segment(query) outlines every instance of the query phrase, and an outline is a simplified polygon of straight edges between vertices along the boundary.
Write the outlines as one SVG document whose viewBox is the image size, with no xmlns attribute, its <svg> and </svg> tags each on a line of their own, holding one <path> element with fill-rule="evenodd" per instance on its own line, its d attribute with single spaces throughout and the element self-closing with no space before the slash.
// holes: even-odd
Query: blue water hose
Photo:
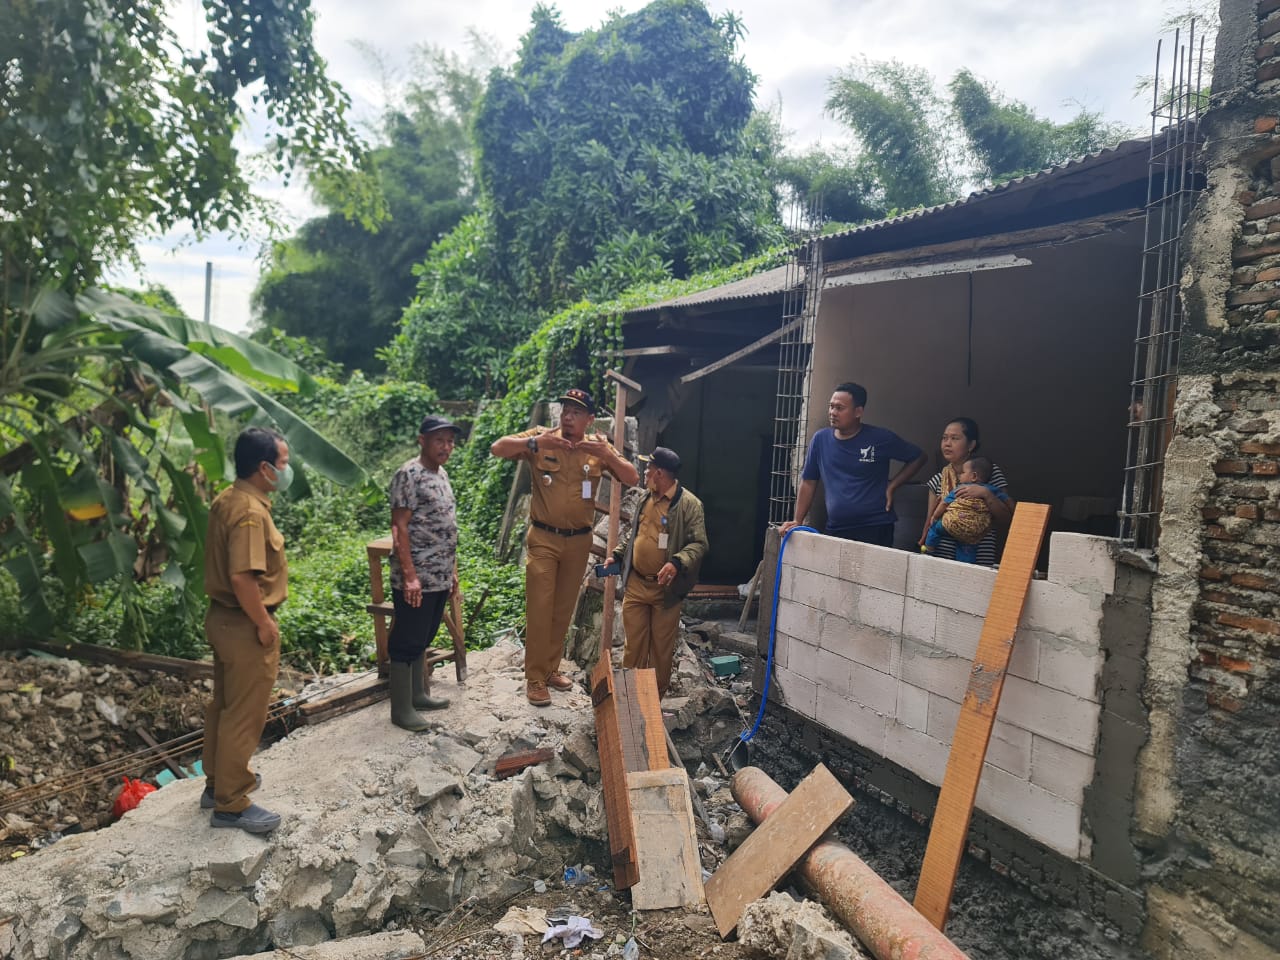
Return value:
<svg viewBox="0 0 1280 960">
<path fill-rule="evenodd" d="M 776 566 L 770 627 L 768 653 L 764 683 L 759 707 L 754 724 L 750 731 L 744 731 L 730 752 L 737 749 L 738 744 L 748 744 L 757 733 L 763 718 L 768 698 L 772 675 L 772 666 L 776 642 L 776 628 L 778 612 L 781 576 L 783 567 L 783 558 L 787 542 L 792 534 L 802 531 L 818 533 L 813 527 L 801 525 L 792 528 L 782 536 Z"/>
</svg>

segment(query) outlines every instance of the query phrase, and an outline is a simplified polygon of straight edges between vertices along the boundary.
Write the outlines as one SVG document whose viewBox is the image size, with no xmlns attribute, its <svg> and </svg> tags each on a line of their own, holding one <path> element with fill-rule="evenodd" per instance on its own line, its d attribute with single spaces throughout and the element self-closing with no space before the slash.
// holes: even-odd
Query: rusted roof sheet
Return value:
<svg viewBox="0 0 1280 960">
<path fill-rule="evenodd" d="M 627 312 L 627 317 L 665 309 L 681 309 L 730 301 L 741 301 L 765 298 L 778 295 L 788 290 L 789 274 L 794 288 L 802 286 L 804 278 L 803 269 L 789 266 L 782 266 L 713 288 L 632 309 Z"/>
</svg>

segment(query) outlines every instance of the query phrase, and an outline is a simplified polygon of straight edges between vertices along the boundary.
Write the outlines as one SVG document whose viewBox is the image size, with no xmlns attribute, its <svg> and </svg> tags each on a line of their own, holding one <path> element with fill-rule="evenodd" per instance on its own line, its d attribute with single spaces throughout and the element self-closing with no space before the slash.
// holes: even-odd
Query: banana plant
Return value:
<svg viewBox="0 0 1280 960">
<path fill-rule="evenodd" d="M 252 341 L 216 327 L 141 305 L 118 293 L 93 288 L 76 297 L 50 290 L 0 317 L 3 357 L 0 367 L 0 562 L 15 580 L 31 627 L 46 628 L 91 585 L 116 584 L 125 614 L 125 643 L 145 645 L 146 627 L 136 605 L 136 578 L 147 574 L 143 545 L 155 546 L 164 559 L 162 579 L 180 588 L 189 613 L 199 609 L 208 499 L 233 478 L 214 414 L 280 431 L 303 467 L 342 485 L 364 483 L 365 470 L 277 398 L 280 394 L 313 392 L 315 382 L 293 362 Z"/>
</svg>

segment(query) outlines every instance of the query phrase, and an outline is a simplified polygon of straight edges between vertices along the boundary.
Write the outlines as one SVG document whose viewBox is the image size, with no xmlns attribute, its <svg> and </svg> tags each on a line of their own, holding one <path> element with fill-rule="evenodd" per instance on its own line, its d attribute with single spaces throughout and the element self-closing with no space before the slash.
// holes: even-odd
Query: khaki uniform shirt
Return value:
<svg viewBox="0 0 1280 960">
<path fill-rule="evenodd" d="M 544 448 L 526 454 L 532 470 L 530 515 L 533 520 L 562 529 L 578 529 L 595 526 L 594 504 L 603 471 L 603 461 L 598 457 L 575 450 L 553 450 Z M 521 438 L 536 437 L 551 433 L 562 436 L 559 429 L 537 428 L 514 435 Z M 607 438 L 599 434 L 587 434 L 586 439 L 607 442 Z"/>
<path fill-rule="evenodd" d="M 668 549 L 666 545 L 660 546 L 659 536 L 668 532 L 667 519 L 672 501 L 670 493 L 677 488 L 673 485 L 672 490 L 665 494 L 652 494 L 646 503 L 639 519 L 635 541 L 633 560 L 633 569 L 643 577 L 654 577 L 667 561 Z"/>
<path fill-rule="evenodd" d="M 250 483 L 240 479 L 216 496 L 211 504 L 205 548 L 204 578 L 206 594 L 214 601 L 226 607 L 240 608 L 230 580 L 234 573 L 256 573 L 264 605 L 275 608 L 287 598 L 287 565 L 284 550 L 284 539 L 273 523 L 270 499 Z"/>
</svg>

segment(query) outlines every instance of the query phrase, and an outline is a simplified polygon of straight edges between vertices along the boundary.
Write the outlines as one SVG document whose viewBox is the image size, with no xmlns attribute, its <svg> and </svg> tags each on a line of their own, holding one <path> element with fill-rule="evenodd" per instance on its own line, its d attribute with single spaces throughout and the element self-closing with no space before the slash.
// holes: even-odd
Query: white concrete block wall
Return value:
<svg viewBox="0 0 1280 960">
<path fill-rule="evenodd" d="M 807 533 L 791 535 L 783 558 L 775 665 L 776 697 L 797 713 L 902 766 L 931 783 L 940 784 L 997 573 L 984 568 Z M 1077 858 L 1088 846 L 1080 831 L 1084 788 L 1092 781 L 1100 712 L 1102 602 L 1115 586 L 1115 561 L 1109 540 L 1074 534 L 1053 534 L 1050 539 L 1049 576 L 1033 582 L 1016 639 L 978 794 L 978 808 L 1065 855 Z"/>
</svg>

